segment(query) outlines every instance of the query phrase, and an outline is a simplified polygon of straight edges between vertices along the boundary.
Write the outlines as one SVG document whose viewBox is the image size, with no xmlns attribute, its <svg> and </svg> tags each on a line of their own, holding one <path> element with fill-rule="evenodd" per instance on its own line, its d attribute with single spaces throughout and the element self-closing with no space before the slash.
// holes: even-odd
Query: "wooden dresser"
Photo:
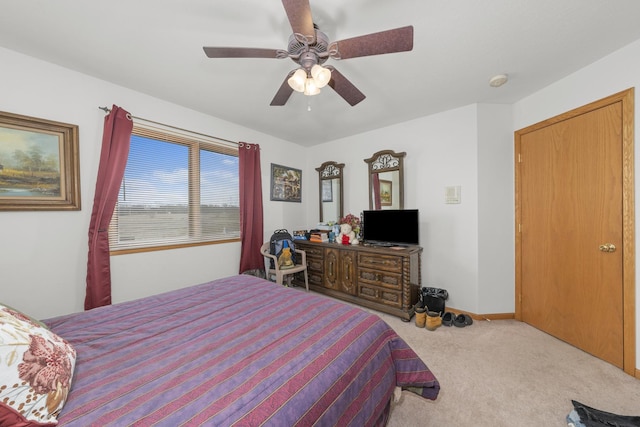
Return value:
<svg viewBox="0 0 640 427">
<path fill-rule="evenodd" d="M 333 243 L 319 243 L 300 240 L 295 240 L 296 247 L 305 250 L 308 268 L 309 287 L 315 291 L 353 303 L 397 316 L 406 321 L 410 320 L 414 313 L 413 307 L 418 300 L 418 293 L 421 286 L 421 259 L 422 247 L 414 246 L 399 249 L 359 245 L 344 245 Z M 295 284 L 304 286 L 304 282 L 300 277 L 296 277 Z"/>
</svg>

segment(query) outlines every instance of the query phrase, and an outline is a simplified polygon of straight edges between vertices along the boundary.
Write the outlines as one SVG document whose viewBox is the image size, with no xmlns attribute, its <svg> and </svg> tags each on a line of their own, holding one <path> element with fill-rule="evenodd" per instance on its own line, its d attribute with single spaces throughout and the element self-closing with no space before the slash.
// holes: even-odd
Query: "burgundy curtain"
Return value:
<svg viewBox="0 0 640 427">
<path fill-rule="evenodd" d="M 258 144 L 251 144 L 239 142 L 239 181 L 240 215 L 241 251 L 239 273 L 253 269 L 264 269 L 264 259 L 260 252 L 260 248 L 263 242 L 263 211 L 260 156 L 260 148 Z"/>
<path fill-rule="evenodd" d="M 380 185 L 380 181 L 378 173 L 374 173 L 372 174 L 373 180 L 373 189 L 374 205 L 374 209 L 376 210 L 380 210 L 381 208 Z"/>
<path fill-rule="evenodd" d="M 111 304 L 111 285 L 108 231 L 109 224 L 113 214 L 124 173 L 128 156 L 133 123 L 128 112 L 114 105 L 105 119 L 102 146 L 89 232 L 89 246 L 86 285 L 85 310 Z"/>
</svg>

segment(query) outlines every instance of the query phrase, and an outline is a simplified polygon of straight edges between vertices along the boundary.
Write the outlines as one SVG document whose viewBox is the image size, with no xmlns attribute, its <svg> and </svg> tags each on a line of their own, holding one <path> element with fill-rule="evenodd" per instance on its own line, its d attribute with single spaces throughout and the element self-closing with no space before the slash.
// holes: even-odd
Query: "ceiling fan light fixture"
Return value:
<svg viewBox="0 0 640 427">
<path fill-rule="evenodd" d="M 294 73 L 288 80 L 289 86 L 294 90 L 298 92 L 305 92 L 306 88 L 307 74 L 304 69 L 297 69 Z"/>
<path fill-rule="evenodd" d="M 318 94 L 322 87 L 329 86 L 350 105 L 354 106 L 366 98 L 360 90 L 335 68 L 331 66 L 321 66 L 330 58 L 338 60 L 409 51 L 413 50 L 414 29 L 411 25 L 330 42 L 329 37 L 314 24 L 308 0 L 281 0 L 293 33 L 289 38 L 287 50 L 279 49 L 236 47 L 203 47 L 205 55 L 210 58 L 271 58 L 280 59 L 289 58 L 300 67 L 289 72 L 269 105 L 276 106 L 284 106 L 294 90 L 309 96 Z"/>
<path fill-rule="evenodd" d="M 320 93 L 320 90 L 317 86 L 313 78 L 308 78 L 305 84 L 304 95 L 311 96 L 316 95 Z"/>
<path fill-rule="evenodd" d="M 331 78 L 331 70 L 327 68 L 322 67 L 321 65 L 315 64 L 311 69 L 311 75 L 317 88 L 321 88 L 327 85 Z"/>
</svg>

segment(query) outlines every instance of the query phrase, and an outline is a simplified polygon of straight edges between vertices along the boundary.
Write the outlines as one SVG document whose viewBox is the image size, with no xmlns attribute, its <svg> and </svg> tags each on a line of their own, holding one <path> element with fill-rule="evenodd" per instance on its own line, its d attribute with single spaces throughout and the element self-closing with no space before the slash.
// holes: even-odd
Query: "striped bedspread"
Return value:
<svg viewBox="0 0 640 427">
<path fill-rule="evenodd" d="M 267 426 L 373 426 L 386 424 L 392 392 L 396 386 L 407 387 L 427 398 L 436 399 L 440 385 L 427 367 L 396 333 L 377 316 L 327 297 L 283 287 L 252 276 L 241 275 L 133 301 L 45 320 L 52 330 L 70 342 L 79 354 L 68 400 L 59 417 L 61 426 Z"/>
</svg>

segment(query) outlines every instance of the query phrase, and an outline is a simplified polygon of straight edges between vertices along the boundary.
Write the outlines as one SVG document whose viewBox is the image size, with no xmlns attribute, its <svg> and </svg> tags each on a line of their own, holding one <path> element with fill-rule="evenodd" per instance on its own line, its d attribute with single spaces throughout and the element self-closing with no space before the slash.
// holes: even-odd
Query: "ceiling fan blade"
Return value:
<svg viewBox="0 0 640 427">
<path fill-rule="evenodd" d="M 345 77 L 332 66 L 325 66 L 331 70 L 331 79 L 328 84 L 331 87 L 344 99 L 353 107 L 367 97 L 358 89 Z"/>
<path fill-rule="evenodd" d="M 207 57 L 212 58 L 280 58 L 279 54 L 280 50 L 274 49 L 252 48 L 228 47 L 202 47 Z"/>
<path fill-rule="evenodd" d="M 308 44 L 313 44 L 315 41 L 315 33 L 309 0 L 282 0 L 283 5 L 287 14 L 288 19 L 291 25 L 294 34 L 298 33 L 304 35 L 307 39 Z"/>
<path fill-rule="evenodd" d="M 367 56 L 407 51 L 413 50 L 413 25 L 370 34 L 334 42 L 329 46 L 329 50 L 333 59 L 344 59 Z"/>
<path fill-rule="evenodd" d="M 286 76 L 283 82 L 270 104 L 272 106 L 281 106 L 285 105 L 294 90 L 288 85 L 288 80 L 291 76 L 296 70 L 293 70 Z"/>
</svg>

